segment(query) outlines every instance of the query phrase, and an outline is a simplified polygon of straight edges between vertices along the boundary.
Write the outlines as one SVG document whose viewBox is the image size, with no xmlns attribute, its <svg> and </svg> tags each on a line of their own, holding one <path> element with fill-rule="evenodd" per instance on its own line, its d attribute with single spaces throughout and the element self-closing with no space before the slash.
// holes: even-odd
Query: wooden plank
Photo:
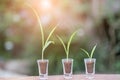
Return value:
<svg viewBox="0 0 120 80">
<path fill-rule="evenodd" d="M 94 80 L 120 80 L 120 74 L 97 74 L 96 73 L 95 78 Z M 39 80 L 39 77 L 37 76 L 29 76 L 25 77 L 12 77 L 2 78 L 1 76 L 0 80 Z M 81 74 L 79 75 L 74 75 L 72 80 L 88 80 L 84 77 L 86 76 Z M 63 76 L 61 75 L 57 76 L 49 76 L 48 80 L 64 80 Z"/>
</svg>

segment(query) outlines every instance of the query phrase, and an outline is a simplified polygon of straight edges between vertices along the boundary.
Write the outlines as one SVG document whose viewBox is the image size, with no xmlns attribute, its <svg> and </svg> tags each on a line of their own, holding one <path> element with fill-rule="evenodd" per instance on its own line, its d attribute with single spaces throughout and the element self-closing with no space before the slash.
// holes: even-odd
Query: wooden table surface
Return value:
<svg viewBox="0 0 120 80">
<path fill-rule="evenodd" d="M 97 74 L 96 73 L 95 78 L 94 80 L 120 80 L 120 74 Z M 6 78 L 2 77 L 4 78 L 0 77 L 0 80 L 39 80 L 39 77 L 37 76 L 28 76 L 26 77 L 8 77 Z M 80 74 L 78 75 L 73 75 L 73 76 L 72 80 L 89 80 L 85 78 L 85 75 Z M 49 75 L 48 80 L 64 80 L 63 76 L 61 75 L 57 75 L 55 76 L 50 76 Z"/>
</svg>

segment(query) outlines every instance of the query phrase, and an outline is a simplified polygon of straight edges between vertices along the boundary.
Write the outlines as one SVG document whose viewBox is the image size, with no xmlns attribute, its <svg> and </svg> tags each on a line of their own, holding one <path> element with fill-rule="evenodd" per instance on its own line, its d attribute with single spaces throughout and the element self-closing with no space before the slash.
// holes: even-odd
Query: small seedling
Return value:
<svg viewBox="0 0 120 80">
<path fill-rule="evenodd" d="M 64 48 L 66 55 L 67 60 L 69 56 L 69 51 L 71 42 L 73 38 L 77 31 L 75 32 L 71 35 L 67 44 L 67 47 L 65 44 L 63 40 L 58 36 L 57 36 Z"/>
<path fill-rule="evenodd" d="M 81 49 L 85 54 L 86 52 L 86 55 L 90 58 L 92 58 L 95 50 L 97 46 L 97 43 L 93 48 L 90 54 L 84 49 L 81 48 Z"/>
</svg>

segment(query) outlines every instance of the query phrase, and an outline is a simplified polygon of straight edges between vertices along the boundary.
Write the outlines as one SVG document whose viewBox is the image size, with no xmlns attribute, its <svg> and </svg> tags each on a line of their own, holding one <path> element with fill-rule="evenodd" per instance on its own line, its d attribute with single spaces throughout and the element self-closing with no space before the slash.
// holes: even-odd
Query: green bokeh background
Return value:
<svg viewBox="0 0 120 80">
<path fill-rule="evenodd" d="M 76 4 L 74 0 L 68 0 L 64 1 L 58 0 L 58 2 L 54 0 L 50 0 L 52 1 L 56 4 L 55 6 L 58 4 L 62 12 L 62 16 L 66 16 L 66 13 L 72 17 L 71 20 L 73 17 L 72 23 L 67 23 L 63 21 L 55 31 L 51 39 L 55 41 L 55 45 L 51 45 L 46 49 L 45 54 L 45 58 L 50 60 L 49 61 L 49 74 L 52 75 L 57 75 L 62 74 L 62 66 L 61 59 L 66 58 L 65 55 L 66 57 L 63 47 L 57 38 L 56 35 L 60 35 L 63 39 L 66 45 L 70 35 L 76 30 L 78 30 L 79 31 L 74 38 L 71 44 L 69 57 L 74 59 L 73 73 L 76 74 L 80 74 L 84 73 L 85 69 L 84 64 L 84 60 L 87 56 L 79 49 L 83 48 L 90 52 L 92 47 L 97 43 L 98 45 L 95 51 L 94 57 L 97 59 L 96 66 L 96 73 L 120 73 L 120 8 L 117 9 L 117 11 L 111 10 L 114 6 L 112 7 L 117 0 L 114 1 L 110 0 L 106 0 L 106 2 L 102 2 L 108 5 L 103 5 L 102 3 L 98 9 L 99 13 L 98 11 L 97 17 L 92 14 L 91 4 L 89 1 L 85 0 L 77 0 L 81 2 L 77 4 Z M 42 58 L 41 57 L 41 36 L 38 23 L 31 9 L 27 7 L 24 3 L 28 3 L 27 2 L 26 0 L 0 0 L 0 60 L 8 61 L 13 59 L 28 60 L 31 62 L 31 71 L 30 73 L 25 75 L 38 75 L 37 60 Z M 58 22 L 59 24 L 59 19 L 53 14 L 52 14 L 50 10 L 48 14 L 52 15 L 50 22 L 47 24 L 43 24 L 44 28 L 43 26 L 46 38 L 50 31 L 53 27 L 50 27 L 50 25 L 55 26 Z M 5 45 L 6 42 L 10 42 L 15 46 L 10 50 L 6 50 Z M 91 24 L 86 25 L 85 21 L 87 18 L 85 17 L 89 17 L 91 22 L 93 23 L 92 27 L 87 27 Z M 40 16 L 45 14 L 40 9 L 36 8 L 33 3 L 33 7 L 37 10 L 40 15 Z M 68 18 L 66 21 L 69 20 Z M 37 0 L 34 1 L 37 2 Z"/>
</svg>

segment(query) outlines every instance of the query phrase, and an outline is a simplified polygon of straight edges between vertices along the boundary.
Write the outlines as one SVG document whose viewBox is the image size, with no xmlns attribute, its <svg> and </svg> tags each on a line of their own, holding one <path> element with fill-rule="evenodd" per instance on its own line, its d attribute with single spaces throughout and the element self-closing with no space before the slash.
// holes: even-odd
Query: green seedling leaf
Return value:
<svg viewBox="0 0 120 80">
<path fill-rule="evenodd" d="M 54 41 L 48 41 L 44 46 L 42 50 L 43 54 L 45 50 L 50 44 L 54 44 Z"/>
<path fill-rule="evenodd" d="M 85 50 L 81 48 L 81 49 L 85 54 L 86 52 L 86 54 L 90 59 L 90 57 L 89 53 Z"/>
<path fill-rule="evenodd" d="M 90 57 L 92 58 L 95 50 L 97 46 L 97 43 L 93 48 L 91 52 L 91 56 Z"/>
<path fill-rule="evenodd" d="M 44 32 L 40 19 L 38 14 L 36 10 L 29 4 L 26 5 L 28 6 L 32 9 L 34 13 L 37 18 L 40 28 L 42 39 L 42 61 L 44 57 L 44 52 L 47 47 L 51 44 L 53 43 L 54 45 L 54 42 L 53 41 L 49 41 L 49 40 L 56 28 L 57 27 L 54 27 L 48 36 L 45 42 L 44 36 Z M 57 26 L 58 26 L 58 25 L 57 24 Z"/>
<path fill-rule="evenodd" d="M 66 55 L 67 60 L 69 55 L 69 50 L 71 42 L 73 38 L 77 31 L 75 32 L 70 36 L 67 46 L 65 44 L 62 39 L 58 36 L 57 36 L 60 41 L 62 44 L 64 48 Z"/>
<path fill-rule="evenodd" d="M 68 40 L 67 49 L 69 55 L 69 50 L 71 42 L 73 38 L 77 32 L 76 30 L 70 37 L 69 42 Z"/>
<path fill-rule="evenodd" d="M 95 50 L 97 46 L 97 43 L 93 48 L 91 52 L 91 54 L 90 54 L 85 50 L 81 48 L 81 50 L 85 53 L 86 53 L 89 58 L 92 58 Z"/>
<path fill-rule="evenodd" d="M 44 46 L 42 49 L 42 60 L 44 57 L 44 52 L 47 47 L 51 44 L 55 44 L 54 43 L 53 41 L 48 41 Z"/>
<path fill-rule="evenodd" d="M 46 40 L 45 45 L 47 43 L 55 30 L 56 29 L 58 25 L 56 25 L 52 30 Z"/>
<path fill-rule="evenodd" d="M 42 39 L 42 49 L 44 46 L 44 33 L 43 29 L 39 16 L 37 12 L 30 4 L 26 3 L 26 5 L 30 7 L 34 13 L 38 21 L 40 27 Z"/>
<path fill-rule="evenodd" d="M 65 45 L 62 39 L 58 36 L 57 36 L 64 48 L 66 54 L 67 56 L 67 50 Z"/>
</svg>

